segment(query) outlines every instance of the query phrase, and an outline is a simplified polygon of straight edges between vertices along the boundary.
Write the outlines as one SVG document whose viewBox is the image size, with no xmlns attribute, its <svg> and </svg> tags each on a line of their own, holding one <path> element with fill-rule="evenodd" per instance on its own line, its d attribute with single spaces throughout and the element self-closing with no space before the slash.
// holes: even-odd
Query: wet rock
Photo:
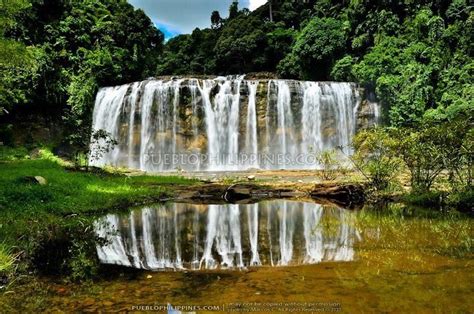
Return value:
<svg viewBox="0 0 474 314">
<path fill-rule="evenodd" d="M 45 185 L 47 184 L 47 180 L 44 177 L 40 176 L 36 176 L 34 177 L 37 183 L 41 185 Z"/>
<path fill-rule="evenodd" d="M 359 130 L 366 129 L 374 126 L 378 122 L 377 119 L 379 114 L 377 112 L 380 110 L 377 103 L 364 99 L 358 108 L 356 124 L 356 129 Z"/>
<path fill-rule="evenodd" d="M 199 192 L 197 191 L 184 191 L 179 193 L 177 198 L 180 199 L 189 199 L 197 197 L 199 197 Z"/>
<path fill-rule="evenodd" d="M 223 199 L 229 202 L 243 203 L 247 202 L 251 203 L 259 200 L 276 197 L 280 198 L 293 197 L 298 193 L 292 189 L 280 188 L 274 188 L 256 185 L 250 184 L 236 184 L 227 188 L 224 195 Z"/>
<path fill-rule="evenodd" d="M 270 72 L 252 72 L 245 75 L 245 79 L 250 80 L 263 80 L 278 79 L 278 75 L 276 73 Z"/>
<path fill-rule="evenodd" d="M 349 184 L 345 185 L 316 185 L 314 189 L 310 193 L 311 197 L 316 199 L 321 198 L 327 199 L 337 204 L 347 208 L 350 208 L 356 205 L 359 205 L 363 203 L 365 198 L 363 187 L 359 185 L 353 184 Z"/>
<path fill-rule="evenodd" d="M 233 199 L 242 199 L 251 197 L 252 191 L 252 187 L 243 185 L 242 186 L 236 185 L 237 186 L 232 186 L 228 188 L 226 192 L 227 196 L 232 196 Z"/>
</svg>

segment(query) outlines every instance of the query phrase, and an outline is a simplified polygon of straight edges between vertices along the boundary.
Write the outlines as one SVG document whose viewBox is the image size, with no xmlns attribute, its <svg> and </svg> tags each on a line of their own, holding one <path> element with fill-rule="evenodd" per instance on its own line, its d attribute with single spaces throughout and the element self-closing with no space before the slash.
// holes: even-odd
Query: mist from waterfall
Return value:
<svg viewBox="0 0 474 314">
<path fill-rule="evenodd" d="M 318 166 L 315 160 L 316 153 L 340 147 L 347 153 L 351 153 L 350 143 L 356 131 L 357 115 L 361 99 L 357 86 L 352 83 L 320 82 L 307 82 L 287 80 L 273 80 L 251 81 L 240 77 L 219 77 L 215 79 L 191 79 L 151 80 L 114 87 L 100 88 L 96 99 L 93 117 L 93 130 L 106 130 L 119 144 L 111 151 L 106 153 L 99 159 L 90 159 L 91 165 L 98 166 L 108 165 L 133 168 L 151 172 L 170 171 L 181 169 L 192 171 L 246 170 L 251 168 L 272 169 L 314 169 Z M 100 150 L 100 144 L 95 143 L 90 146 L 93 152 Z M 375 103 L 374 112 L 379 112 Z"/>
<path fill-rule="evenodd" d="M 240 269 L 253 266 L 284 266 L 319 263 L 325 261 L 351 261 L 355 258 L 354 244 L 359 238 L 354 221 L 355 213 L 342 209 L 313 203 L 280 200 L 251 204 L 197 205 L 176 203 L 144 208 L 123 216 L 110 214 L 95 222 L 95 228 L 97 235 L 107 240 L 105 244 L 97 245 L 98 258 L 102 263 L 154 270 L 177 269 Z"/>
</svg>

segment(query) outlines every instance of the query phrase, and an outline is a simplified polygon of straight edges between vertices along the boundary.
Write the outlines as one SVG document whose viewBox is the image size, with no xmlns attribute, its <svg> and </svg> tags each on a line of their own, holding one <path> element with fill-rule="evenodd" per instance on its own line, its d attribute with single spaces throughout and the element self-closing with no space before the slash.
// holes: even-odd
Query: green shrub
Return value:
<svg viewBox="0 0 474 314">
<path fill-rule="evenodd" d="M 2 145 L 13 146 L 14 142 L 13 137 L 13 130 L 12 132 L 13 125 L 9 124 L 0 124 L 0 143 L 1 141 Z"/>
<path fill-rule="evenodd" d="M 426 121 L 415 128 L 402 128 L 396 131 L 395 135 L 399 140 L 399 153 L 410 172 L 412 189 L 418 192 L 424 193 L 429 191 L 440 174 L 443 172 L 447 173 L 449 177 L 449 182 L 453 191 L 461 190 L 472 187 L 473 178 L 474 158 L 472 153 L 474 144 L 473 118 L 468 115 L 461 114 L 452 120 L 430 121 Z"/>
<path fill-rule="evenodd" d="M 371 187 L 376 191 L 382 191 L 387 189 L 393 183 L 397 183 L 397 177 L 401 170 L 402 164 L 397 152 L 398 148 L 398 141 L 390 135 L 387 130 L 380 128 L 373 128 L 375 129 L 364 130 L 358 133 L 354 138 L 353 143 L 355 152 L 351 159 L 355 166 L 364 176 L 368 181 Z"/>
<path fill-rule="evenodd" d="M 436 191 L 423 192 L 425 193 L 413 192 L 408 194 L 403 197 L 403 201 L 408 204 L 419 206 L 428 207 L 440 207 L 444 203 L 445 193 Z"/>
<path fill-rule="evenodd" d="M 322 168 L 318 173 L 321 179 L 329 181 L 335 180 L 343 169 L 340 161 L 339 160 L 338 155 L 336 150 L 325 150 L 317 155 L 317 160 L 319 164 Z"/>
<path fill-rule="evenodd" d="M 465 212 L 469 212 L 473 213 L 474 211 L 474 190 L 472 187 L 461 191 L 457 191 L 450 194 L 448 198 L 448 204 L 453 207 L 457 208 L 460 211 Z"/>
</svg>

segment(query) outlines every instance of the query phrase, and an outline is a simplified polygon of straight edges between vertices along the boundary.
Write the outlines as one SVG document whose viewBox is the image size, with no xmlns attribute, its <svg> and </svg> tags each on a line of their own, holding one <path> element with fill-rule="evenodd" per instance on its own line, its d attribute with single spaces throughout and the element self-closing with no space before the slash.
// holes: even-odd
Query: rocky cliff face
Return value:
<svg viewBox="0 0 474 314">
<path fill-rule="evenodd" d="M 342 145 L 348 150 L 352 136 L 359 129 L 372 126 L 378 119 L 378 105 L 362 98 L 363 93 L 354 83 L 308 82 L 285 80 L 244 80 L 242 76 L 234 78 L 149 80 L 121 86 L 101 89 L 98 93 L 94 112 L 93 129 L 106 129 L 120 142 L 115 151 L 98 161 L 92 161 L 98 165 L 110 164 L 157 171 L 179 168 L 190 169 L 181 162 L 166 166 L 157 166 L 150 163 L 149 154 L 206 154 L 216 158 L 215 164 L 208 160 L 192 166 L 190 170 L 238 170 L 243 167 L 282 168 L 308 168 L 306 164 L 292 165 L 290 161 L 279 164 L 263 163 L 259 161 L 249 161 L 244 165 L 234 158 L 241 154 L 280 154 L 292 157 L 302 153 L 312 153 Z"/>
</svg>

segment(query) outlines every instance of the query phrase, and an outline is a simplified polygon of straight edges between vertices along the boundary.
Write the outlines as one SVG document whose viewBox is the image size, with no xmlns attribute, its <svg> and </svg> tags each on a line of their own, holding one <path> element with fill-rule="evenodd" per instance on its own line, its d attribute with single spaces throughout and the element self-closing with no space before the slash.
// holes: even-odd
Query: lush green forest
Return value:
<svg viewBox="0 0 474 314">
<path fill-rule="evenodd" d="M 230 74 L 263 71 L 277 72 L 279 77 L 312 80 L 356 81 L 377 92 L 377 96 L 388 106 L 390 123 L 394 125 L 408 125 L 419 122 L 424 116 L 444 118 L 473 106 L 474 90 L 472 80 L 474 76 L 473 49 L 473 31 L 474 24 L 473 6 L 464 0 L 444 1 L 343 1 L 320 0 L 316 1 L 272 1 L 272 21 L 268 4 L 253 12 L 244 9 L 230 15 L 229 19 L 221 19 L 216 11 L 213 15 L 213 28 L 203 30 L 196 29 L 191 35 L 182 35 L 171 40 L 165 45 L 164 56 L 157 69 L 159 74 Z"/>
<path fill-rule="evenodd" d="M 473 163 L 470 153 L 473 135 L 474 85 L 473 37 L 474 15 L 473 7 L 468 0 L 436 1 L 415 0 L 393 1 L 355 0 L 347 1 L 319 0 L 302 1 L 274 0 L 252 12 L 239 8 L 235 1 L 226 12 L 209 13 L 211 28 L 195 29 L 191 34 L 178 36 L 166 42 L 163 35 L 142 10 L 136 10 L 125 0 L 78 1 L 26 0 L 2 1 L 0 15 L 0 83 L 1 141 L 6 144 L 13 144 L 12 125 L 26 116 L 55 118 L 64 131 L 60 141 L 78 150 L 88 146 L 94 97 L 99 87 L 115 85 L 161 75 L 234 74 L 256 72 L 274 72 L 281 78 L 318 80 L 354 81 L 374 93 L 383 106 L 386 125 L 397 128 L 387 133 L 395 139 L 401 138 L 397 132 L 406 132 L 404 138 L 416 135 L 405 151 L 411 151 L 418 167 L 422 156 L 426 165 L 443 164 L 435 173 L 448 171 L 455 177 L 456 167 L 463 169 Z M 397 142 L 393 149 L 397 158 L 403 157 L 397 151 L 404 143 Z M 471 173 L 461 186 L 473 186 Z M 452 145 L 458 154 L 454 157 L 449 154 Z M 459 164 L 449 166 L 448 160 L 457 160 Z M 421 141 L 428 146 L 424 147 L 414 145 Z M 429 148 L 437 153 L 424 154 Z M 374 156 L 370 149 L 365 156 Z"/>
<path fill-rule="evenodd" d="M 0 106 L 2 113 L 11 113 L 50 115 L 62 118 L 66 129 L 66 141 L 76 146 L 83 146 L 88 140 L 91 116 L 94 98 L 99 86 L 114 85 L 141 79 L 154 73 L 155 63 L 162 53 L 163 41 L 163 34 L 155 28 L 143 11 L 135 9 L 125 1 L 78 1 L 8 0 L 2 2 L 1 18 L 2 32 L 0 62 Z M 10 143 L 7 126 L 3 125 L 4 143 Z"/>
<path fill-rule="evenodd" d="M 164 43 L 163 35 L 141 10 L 136 10 L 124 0 L 83 1 L 9 0 L 2 2 L 1 19 L 1 66 L 0 105 L 3 113 L 19 110 L 33 110 L 61 115 L 76 132 L 78 127 L 87 129 L 94 97 L 99 86 L 115 85 L 157 75 L 233 74 L 263 71 L 276 72 L 282 78 L 319 80 L 355 81 L 376 92 L 379 99 L 386 105 L 388 121 L 393 125 L 414 125 L 425 117 L 441 119 L 451 117 L 473 106 L 474 91 L 473 32 L 474 21 L 473 6 L 466 0 L 440 1 L 374 1 L 370 0 L 334 1 L 329 0 L 295 1 L 272 0 L 271 9 L 268 3 L 253 12 L 231 5 L 227 18 L 220 18 L 228 12 L 210 14 L 211 29 L 194 29 L 191 35 L 180 35 Z"/>
</svg>

